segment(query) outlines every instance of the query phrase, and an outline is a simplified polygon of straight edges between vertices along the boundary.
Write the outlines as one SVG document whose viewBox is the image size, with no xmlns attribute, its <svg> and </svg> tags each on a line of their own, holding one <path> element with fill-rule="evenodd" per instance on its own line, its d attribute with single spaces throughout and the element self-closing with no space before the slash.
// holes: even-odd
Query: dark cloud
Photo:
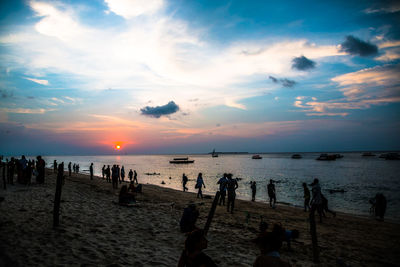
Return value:
<svg viewBox="0 0 400 267">
<path fill-rule="evenodd" d="M 378 52 L 378 47 L 375 45 L 368 42 L 363 41 L 353 36 L 349 35 L 350 36 L 346 36 L 346 40 L 342 43 L 340 48 L 339 51 L 347 53 L 351 55 L 358 55 L 363 57 L 368 56 L 376 55 Z"/>
<path fill-rule="evenodd" d="M 178 111 L 179 110 L 179 106 L 175 104 L 175 102 L 174 101 L 170 101 L 168 104 L 161 106 L 152 107 L 148 106 L 145 107 L 140 110 L 142 115 L 150 116 L 152 117 L 159 118 L 164 115 L 167 115 L 172 114 Z"/>
<path fill-rule="evenodd" d="M 0 94 L 2 98 L 9 98 L 13 96 L 13 92 L 8 91 L 4 89 L 0 89 Z"/>
<path fill-rule="evenodd" d="M 274 76 L 269 76 L 269 80 L 270 79 L 275 83 L 280 84 L 284 87 L 288 88 L 292 88 L 296 83 L 294 80 L 290 80 L 286 78 L 280 79 L 273 77 Z"/>
<path fill-rule="evenodd" d="M 292 61 L 292 68 L 295 69 L 305 71 L 305 70 L 309 70 L 315 68 L 315 62 L 309 59 L 304 56 L 299 56 L 301 57 L 295 57 Z"/>
</svg>

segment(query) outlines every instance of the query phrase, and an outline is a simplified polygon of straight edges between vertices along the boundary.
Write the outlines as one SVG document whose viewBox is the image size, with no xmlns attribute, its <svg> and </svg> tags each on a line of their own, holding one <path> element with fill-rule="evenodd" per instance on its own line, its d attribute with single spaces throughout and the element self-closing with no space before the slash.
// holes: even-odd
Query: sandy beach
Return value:
<svg viewBox="0 0 400 267">
<path fill-rule="evenodd" d="M 62 192 L 61 203 L 60 226 L 54 230 L 52 226 L 56 175 L 50 170 L 46 170 L 45 184 L 16 185 L 7 185 L 7 190 L 0 189 L 0 195 L 6 199 L 0 203 L 0 266 L 120 266 L 124 265 L 137 266 L 176 266 L 186 237 L 179 230 L 179 221 L 184 207 L 192 201 L 198 204 L 200 215 L 196 226 L 203 228 L 213 199 L 197 199 L 194 193 L 182 192 L 153 185 L 143 185 L 143 193 L 137 195 L 137 204 L 132 207 L 126 207 L 115 204 L 118 200 L 118 191 L 113 191 L 111 184 L 97 176 L 91 181 L 87 175 L 75 174 L 66 177 Z M 281 257 L 295 266 L 338 266 L 338 262 L 353 266 L 398 266 L 400 262 L 400 229 L 399 224 L 388 222 L 378 222 L 371 218 L 366 218 L 340 213 L 334 218 L 329 214 L 322 224 L 317 223 L 318 238 L 320 249 L 320 264 L 315 264 L 312 260 L 312 248 L 309 230 L 308 214 L 297 208 L 280 205 L 276 209 L 272 209 L 265 203 L 237 200 L 234 214 L 227 213 L 225 207 L 218 206 L 207 237 L 209 241 L 206 253 L 220 266 L 251 266 L 259 252 L 251 240 L 256 237 L 261 216 L 271 225 L 279 221 L 286 229 L 298 229 L 300 233 L 299 243 L 292 243 L 293 251 L 288 251 L 285 244 L 281 251 Z M 246 223 L 246 217 L 249 212 L 250 220 Z"/>
</svg>

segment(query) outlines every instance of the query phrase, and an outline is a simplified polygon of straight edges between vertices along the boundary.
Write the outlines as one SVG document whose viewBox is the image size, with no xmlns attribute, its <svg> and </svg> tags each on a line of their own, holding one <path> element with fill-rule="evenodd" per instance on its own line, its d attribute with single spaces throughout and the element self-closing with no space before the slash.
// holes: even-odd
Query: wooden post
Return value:
<svg viewBox="0 0 400 267">
<path fill-rule="evenodd" d="M 211 224 L 211 222 L 213 218 L 220 195 L 220 193 L 221 192 L 217 191 L 214 199 L 210 210 L 209 213 L 204 229 L 204 234 L 207 235 L 207 233 Z"/>
<path fill-rule="evenodd" d="M 7 189 L 6 182 L 6 173 L 5 171 L 7 166 L 6 163 L 1 162 L 3 163 L 1 163 L 2 167 L 2 171 L 3 183 L 3 187 L 5 191 Z"/>
<path fill-rule="evenodd" d="M 64 171 L 64 164 L 62 163 L 58 165 L 58 171 L 57 175 L 56 188 L 54 204 L 53 217 L 53 226 L 54 228 L 58 226 L 59 224 L 59 214 L 60 204 L 61 198 L 62 186 Z"/>
<path fill-rule="evenodd" d="M 315 220 L 315 215 L 314 217 L 315 211 L 315 207 L 314 209 L 312 208 L 310 212 L 309 218 L 310 222 L 310 231 L 312 239 L 313 256 L 313 260 L 316 264 L 317 263 L 319 262 L 319 251 L 318 244 L 316 227 Z"/>
</svg>

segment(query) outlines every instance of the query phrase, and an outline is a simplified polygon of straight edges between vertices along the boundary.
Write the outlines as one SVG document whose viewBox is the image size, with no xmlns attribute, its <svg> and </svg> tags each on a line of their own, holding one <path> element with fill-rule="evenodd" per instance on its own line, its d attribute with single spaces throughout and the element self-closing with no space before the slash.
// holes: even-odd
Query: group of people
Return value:
<svg viewBox="0 0 400 267">
<path fill-rule="evenodd" d="M 110 165 L 103 165 L 102 170 L 102 178 L 107 180 L 107 182 L 112 183 L 113 189 L 117 189 L 118 188 L 118 184 L 125 182 L 125 177 L 126 175 L 124 166 L 120 166 L 115 164 L 110 168 Z M 128 173 L 128 177 L 130 182 L 138 183 L 136 170 L 129 169 L 131 170 Z"/>
<path fill-rule="evenodd" d="M 12 185 L 14 184 L 14 179 L 15 173 L 17 176 L 17 182 L 20 184 L 31 184 L 33 175 L 36 176 L 36 183 L 43 184 L 45 179 L 45 163 L 41 156 L 37 156 L 36 161 L 33 159 L 27 159 L 23 154 L 20 159 L 15 158 L 11 157 L 9 161 L 8 157 L 3 163 L 3 157 L 0 157 L 0 165 L 2 169 L 3 182 Z M 4 187 L 6 186 L 4 183 Z"/>
</svg>

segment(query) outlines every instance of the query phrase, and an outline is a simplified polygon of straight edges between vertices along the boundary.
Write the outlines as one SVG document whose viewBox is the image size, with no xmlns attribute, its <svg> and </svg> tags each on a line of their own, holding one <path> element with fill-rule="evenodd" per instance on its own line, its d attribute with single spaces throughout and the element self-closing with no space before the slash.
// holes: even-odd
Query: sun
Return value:
<svg viewBox="0 0 400 267">
<path fill-rule="evenodd" d="M 121 148 L 121 145 L 115 145 L 115 149 L 118 150 L 122 149 Z"/>
</svg>

